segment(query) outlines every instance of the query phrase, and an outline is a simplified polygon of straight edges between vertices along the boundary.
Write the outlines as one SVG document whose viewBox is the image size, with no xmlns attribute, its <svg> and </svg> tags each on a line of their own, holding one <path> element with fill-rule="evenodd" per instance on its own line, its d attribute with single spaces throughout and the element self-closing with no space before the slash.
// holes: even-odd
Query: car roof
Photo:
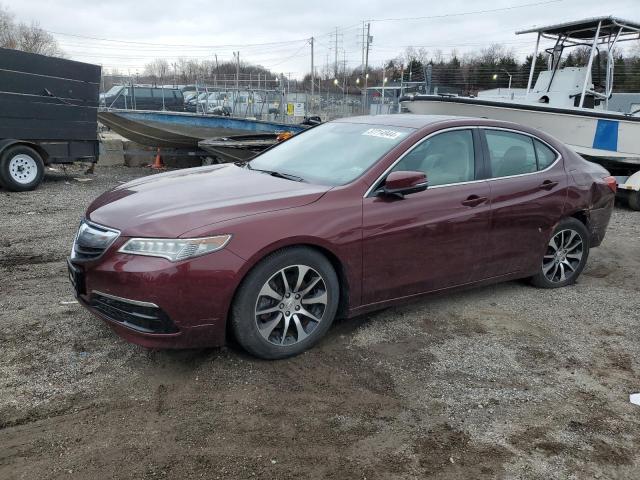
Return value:
<svg viewBox="0 0 640 480">
<path fill-rule="evenodd" d="M 347 123 L 355 123 L 375 125 L 379 125 L 383 127 L 397 127 L 412 128 L 418 131 L 425 131 L 436 130 L 441 128 L 458 127 L 472 127 L 503 128 L 529 134 L 542 139 L 553 146 L 557 149 L 563 144 L 552 136 L 538 129 L 508 121 L 491 119 L 480 117 L 466 117 L 450 115 L 423 115 L 407 113 L 401 114 L 377 115 L 348 117 L 332 120 L 332 122 Z"/>
<path fill-rule="evenodd" d="M 390 114 L 386 115 L 375 115 L 348 117 L 334 120 L 334 122 L 347 123 L 358 123 L 365 124 L 411 128 L 420 129 L 428 126 L 434 124 L 453 121 L 466 120 L 476 120 L 470 117 L 464 117 L 448 115 L 430 115 L 408 114 Z"/>
</svg>

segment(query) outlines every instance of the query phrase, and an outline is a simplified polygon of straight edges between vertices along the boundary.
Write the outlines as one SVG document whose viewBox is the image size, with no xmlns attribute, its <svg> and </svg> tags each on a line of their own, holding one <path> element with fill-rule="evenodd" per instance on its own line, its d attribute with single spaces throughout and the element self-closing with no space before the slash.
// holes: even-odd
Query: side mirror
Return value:
<svg viewBox="0 0 640 480">
<path fill-rule="evenodd" d="M 384 184 L 378 191 L 379 194 L 401 197 L 408 194 L 420 192 L 426 190 L 428 183 L 425 173 L 417 171 L 397 171 L 389 174 L 386 179 Z"/>
</svg>

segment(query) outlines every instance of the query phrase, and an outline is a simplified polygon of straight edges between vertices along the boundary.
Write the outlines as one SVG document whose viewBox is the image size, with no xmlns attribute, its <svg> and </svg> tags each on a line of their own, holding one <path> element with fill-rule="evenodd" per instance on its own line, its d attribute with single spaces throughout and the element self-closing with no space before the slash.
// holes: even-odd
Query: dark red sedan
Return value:
<svg viewBox="0 0 640 480">
<path fill-rule="evenodd" d="M 79 300 L 124 338 L 147 347 L 176 348 L 221 345 L 229 333 L 254 356 L 272 359 L 298 354 L 313 345 L 327 332 L 336 316 L 353 316 L 430 293 L 526 277 L 537 287 L 556 288 L 575 282 L 585 265 L 590 249 L 602 242 L 614 203 L 615 180 L 601 167 L 588 162 L 545 133 L 513 124 L 483 119 L 410 115 L 347 118 L 323 124 L 292 138 L 247 163 L 218 165 L 151 176 L 122 185 L 102 195 L 91 204 L 80 226 L 69 261 L 69 273 Z"/>
</svg>

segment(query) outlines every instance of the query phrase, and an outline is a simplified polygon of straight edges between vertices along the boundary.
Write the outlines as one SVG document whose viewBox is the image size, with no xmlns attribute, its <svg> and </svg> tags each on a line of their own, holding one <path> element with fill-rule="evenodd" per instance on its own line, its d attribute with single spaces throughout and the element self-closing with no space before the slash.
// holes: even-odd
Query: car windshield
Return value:
<svg viewBox="0 0 640 480">
<path fill-rule="evenodd" d="M 357 178 L 384 155 L 409 135 L 415 129 L 356 123 L 336 122 L 320 125 L 290 139 L 258 156 L 250 162 L 250 168 L 283 174 L 300 178 L 308 182 L 334 186 L 347 184 Z"/>
</svg>

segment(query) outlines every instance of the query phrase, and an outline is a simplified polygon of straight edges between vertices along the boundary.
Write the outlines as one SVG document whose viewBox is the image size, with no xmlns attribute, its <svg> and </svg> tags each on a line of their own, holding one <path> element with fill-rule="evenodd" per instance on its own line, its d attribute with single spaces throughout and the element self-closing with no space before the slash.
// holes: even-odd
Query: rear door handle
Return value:
<svg viewBox="0 0 640 480">
<path fill-rule="evenodd" d="M 539 188 L 545 190 L 550 190 L 557 186 L 559 182 L 555 181 L 545 180 L 540 186 Z"/>
<path fill-rule="evenodd" d="M 474 207 L 479 205 L 487 201 L 487 197 L 481 197 L 477 195 L 470 195 L 467 199 L 461 202 L 464 206 Z"/>
</svg>

